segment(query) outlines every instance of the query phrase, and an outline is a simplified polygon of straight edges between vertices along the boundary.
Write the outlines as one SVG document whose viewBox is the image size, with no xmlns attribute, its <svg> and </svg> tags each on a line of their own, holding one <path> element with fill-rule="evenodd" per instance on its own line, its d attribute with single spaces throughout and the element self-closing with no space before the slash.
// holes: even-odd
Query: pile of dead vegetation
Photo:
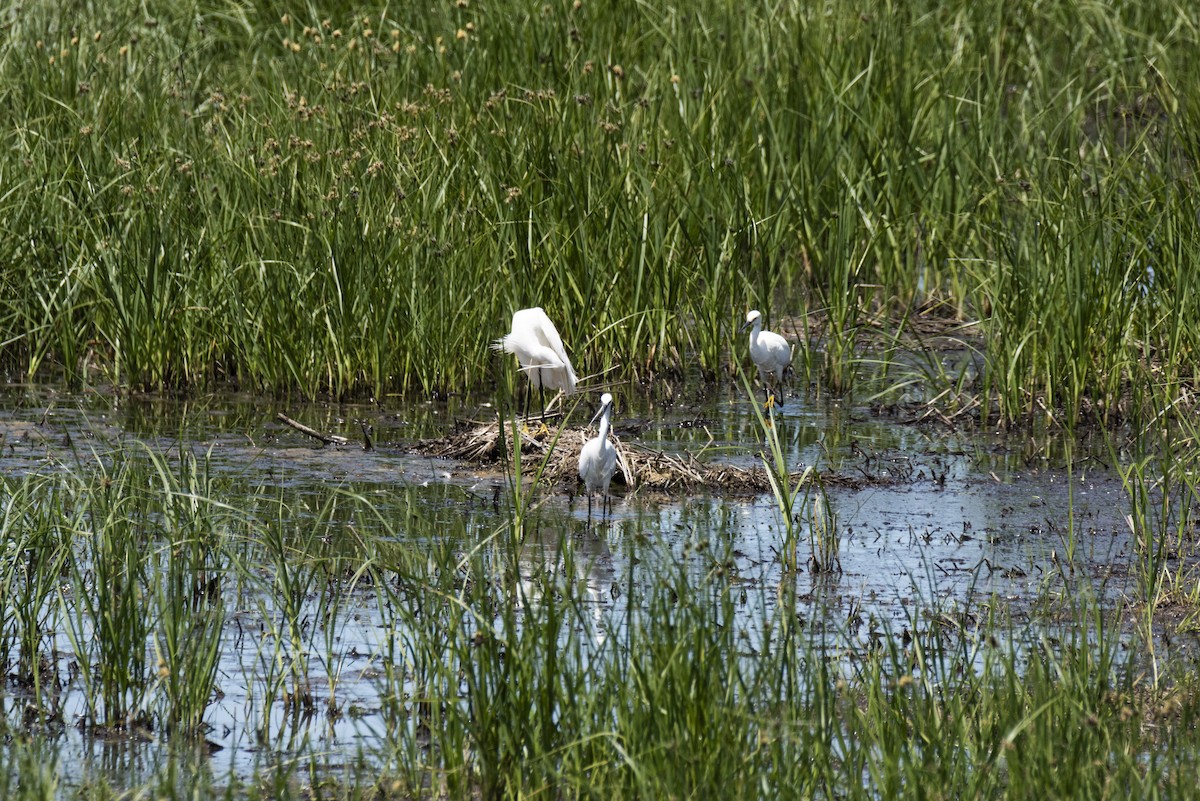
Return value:
<svg viewBox="0 0 1200 801">
<path fill-rule="evenodd" d="M 703 462 L 686 453 L 673 453 L 622 441 L 615 435 L 609 435 L 618 455 L 618 470 L 612 482 L 645 490 L 672 493 L 706 489 L 737 494 L 755 494 L 771 490 L 767 474 L 763 468 L 750 469 L 724 464 Z M 560 428 L 535 422 L 518 422 L 522 473 L 535 473 L 540 467 L 543 480 L 553 483 L 577 481 L 579 453 L 586 441 L 594 435 L 594 430 L 565 426 Z M 496 465 L 511 462 L 514 434 L 512 420 L 469 425 L 445 437 L 418 442 L 416 450 L 425 455 L 451 459 L 477 465 Z"/>
</svg>

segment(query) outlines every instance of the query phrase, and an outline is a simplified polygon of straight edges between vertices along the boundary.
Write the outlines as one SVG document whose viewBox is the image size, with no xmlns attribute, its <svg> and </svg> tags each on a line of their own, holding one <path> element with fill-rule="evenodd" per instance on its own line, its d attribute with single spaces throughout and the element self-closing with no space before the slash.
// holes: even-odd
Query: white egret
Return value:
<svg viewBox="0 0 1200 801">
<path fill-rule="evenodd" d="M 749 338 L 749 349 L 752 361 L 757 365 L 760 382 L 766 385 L 766 375 L 774 375 L 776 383 L 782 382 L 784 373 L 792 358 L 792 347 L 784 337 L 771 331 L 762 331 L 761 313 L 757 310 L 752 310 L 747 313 L 742 330 L 752 328 Z M 768 396 L 768 405 L 774 398 L 773 393 Z"/>
<path fill-rule="evenodd" d="M 540 392 L 545 388 L 556 390 L 565 395 L 573 394 L 577 382 L 577 378 L 557 329 L 541 307 L 517 310 L 513 315 L 510 333 L 492 343 L 493 350 L 516 354 L 522 372 L 528 375 L 532 387 Z M 543 418 L 545 413 L 545 400 L 543 395 Z"/>
<path fill-rule="evenodd" d="M 607 504 L 609 483 L 616 469 L 617 456 L 616 449 L 608 440 L 613 402 L 612 394 L 604 393 L 601 398 L 601 405 L 592 422 L 599 418 L 600 422 L 597 436 L 586 442 L 580 452 L 578 464 L 579 477 L 583 480 L 588 497 L 588 517 L 590 522 L 592 507 L 592 494 L 599 491 L 602 495 L 602 503 Z"/>
</svg>

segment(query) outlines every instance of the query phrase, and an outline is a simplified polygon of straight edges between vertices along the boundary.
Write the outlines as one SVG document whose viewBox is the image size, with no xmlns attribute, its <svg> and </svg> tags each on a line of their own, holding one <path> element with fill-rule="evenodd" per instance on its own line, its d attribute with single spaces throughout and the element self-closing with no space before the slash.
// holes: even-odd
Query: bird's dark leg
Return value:
<svg viewBox="0 0 1200 801">
<path fill-rule="evenodd" d="M 541 370 L 539 367 L 539 395 L 541 403 L 541 421 L 544 423 L 546 415 L 546 408 L 545 389 L 543 377 Z"/>
<path fill-rule="evenodd" d="M 780 383 L 773 371 L 764 371 L 760 369 L 759 375 L 767 398 L 767 407 L 777 406 L 782 408 L 783 404 L 782 393 L 777 393 Z"/>
</svg>

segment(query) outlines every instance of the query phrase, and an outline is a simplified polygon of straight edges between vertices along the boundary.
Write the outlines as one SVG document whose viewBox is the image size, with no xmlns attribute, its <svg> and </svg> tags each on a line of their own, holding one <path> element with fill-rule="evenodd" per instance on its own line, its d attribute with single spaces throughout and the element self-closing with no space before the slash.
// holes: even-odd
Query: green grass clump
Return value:
<svg viewBox="0 0 1200 801">
<path fill-rule="evenodd" d="M 83 710 L 79 723 L 89 729 L 163 732 L 189 738 L 203 732 L 204 716 L 215 695 L 225 616 L 223 586 L 230 578 L 232 563 L 221 544 L 237 517 L 213 499 L 214 485 L 205 465 L 187 455 L 174 470 L 164 457 L 148 449 L 92 456 L 79 472 L 68 472 L 56 492 L 66 496 L 68 502 L 50 507 L 42 532 L 61 532 L 72 553 L 55 575 L 70 577 L 55 588 L 61 623 L 77 664 Z M 23 661 L 41 660 L 61 686 L 60 665 L 41 650 L 22 650 Z M 17 485 L 22 494 L 44 482 L 33 477 Z M 63 714 L 55 692 L 52 716 Z M 32 505 L 39 507 L 46 501 L 39 497 Z"/>
<path fill-rule="evenodd" d="M 58 677 L 48 655 L 51 637 L 61 624 L 61 610 L 56 601 L 59 580 L 73 555 L 72 543 L 59 524 L 75 515 L 59 483 L 47 478 L 38 478 L 6 488 L 4 512 L 0 522 L 0 539 L 6 544 L 0 559 L 0 594 L 6 600 L 0 618 L 0 666 L 16 665 L 12 674 L 18 684 L 27 688 L 35 709 L 58 713 L 57 694 L 51 690 Z"/>
<path fill-rule="evenodd" d="M 1006 420 L 1051 413 L 1068 420 L 1133 412 L 1192 385 L 1196 308 L 1196 102 L 1199 11 L 1167 0 L 1113 5 L 967 2 L 688 5 L 609 4 L 247 5 L 194 0 L 149 14 L 127 2 L 82 7 L 37 3 L 9 11 L 0 34 L 0 105 L 9 121 L 1 143 L 0 360 L 29 375 L 51 366 L 78 381 L 100 374 L 127 386 L 160 388 L 227 380 L 263 390 L 350 393 L 487 387 L 496 366 L 487 348 L 517 307 L 542 304 L 557 322 L 584 373 L 631 379 L 697 368 L 709 378 L 726 369 L 734 323 L 748 305 L 822 320 L 820 378 L 838 392 L 854 387 L 864 326 L 920 309 L 984 323 L 983 409 Z"/>
</svg>

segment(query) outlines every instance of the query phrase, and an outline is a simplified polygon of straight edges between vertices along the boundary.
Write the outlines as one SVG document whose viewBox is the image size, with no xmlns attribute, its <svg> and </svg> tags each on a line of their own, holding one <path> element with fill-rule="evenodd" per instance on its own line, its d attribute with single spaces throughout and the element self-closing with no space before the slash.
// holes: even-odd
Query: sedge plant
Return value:
<svg viewBox="0 0 1200 801">
<path fill-rule="evenodd" d="M 742 380 L 746 395 L 754 411 L 758 426 L 768 450 L 759 454 L 764 467 L 783 529 L 783 537 L 778 555 L 785 571 L 792 574 L 800 569 L 798 552 L 801 534 L 801 525 L 795 517 L 795 507 L 798 500 L 805 497 L 804 488 L 814 475 L 813 466 L 807 466 L 795 479 L 789 468 L 779 432 L 779 424 L 775 416 L 773 398 L 768 396 L 766 413 L 760 408 L 748 378 L 743 374 Z M 822 514 L 820 532 L 825 536 L 831 535 Z M 818 552 L 814 551 L 813 560 L 819 564 Z M 822 543 L 820 552 L 823 556 L 827 547 Z"/>
</svg>

